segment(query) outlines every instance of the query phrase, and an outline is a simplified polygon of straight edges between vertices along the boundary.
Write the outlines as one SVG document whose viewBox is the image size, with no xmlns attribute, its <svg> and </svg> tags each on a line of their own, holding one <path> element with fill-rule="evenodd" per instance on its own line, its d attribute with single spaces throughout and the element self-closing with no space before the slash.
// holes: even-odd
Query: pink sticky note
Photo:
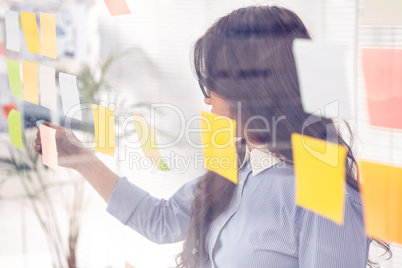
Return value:
<svg viewBox="0 0 402 268">
<path fill-rule="evenodd" d="M 111 16 L 124 15 L 128 14 L 132 14 L 132 13 L 128 7 L 128 6 L 125 0 L 104 0 L 105 3 L 111 15 Z"/>
<path fill-rule="evenodd" d="M 56 134 L 56 130 L 52 128 L 48 127 L 43 124 L 40 124 L 41 146 L 42 144 L 42 163 L 47 166 L 55 170 L 59 169 L 58 168 L 58 160 L 56 142 L 55 136 Z"/>
<path fill-rule="evenodd" d="M 370 48 L 366 48 L 362 50 L 362 62 L 365 82 L 369 116 L 370 122 L 371 125 L 384 128 L 402 129 L 402 75 L 402 49 Z"/>
</svg>

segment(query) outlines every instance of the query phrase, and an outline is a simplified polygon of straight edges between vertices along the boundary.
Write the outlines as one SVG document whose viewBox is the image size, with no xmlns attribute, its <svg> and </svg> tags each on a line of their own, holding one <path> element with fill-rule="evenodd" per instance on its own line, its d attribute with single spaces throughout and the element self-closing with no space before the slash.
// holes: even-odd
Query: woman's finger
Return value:
<svg viewBox="0 0 402 268">
<path fill-rule="evenodd" d="M 40 138 L 36 138 L 35 141 L 35 145 L 41 145 L 41 139 Z"/>
<path fill-rule="evenodd" d="M 41 154 L 41 138 L 39 128 L 37 131 L 36 138 L 34 142 L 35 144 L 34 149 L 37 153 Z"/>
<path fill-rule="evenodd" d="M 41 145 L 35 145 L 34 148 L 34 150 L 40 154 L 41 154 Z"/>
</svg>

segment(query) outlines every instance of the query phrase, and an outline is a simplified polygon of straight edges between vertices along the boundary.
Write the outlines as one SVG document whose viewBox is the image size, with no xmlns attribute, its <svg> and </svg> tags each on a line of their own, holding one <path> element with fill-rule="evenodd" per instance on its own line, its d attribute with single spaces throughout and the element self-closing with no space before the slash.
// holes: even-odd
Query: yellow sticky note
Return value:
<svg viewBox="0 0 402 268">
<path fill-rule="evenodd" d="M 56 59 L 57 55 L 56 31 L 56 15 L 44 13 L 40 13 L 41 36 L 41 55 Z"/>
<path fill-rule="evenodd" d="M 234 138 L 235 138 L 236 128 L 236 122 L 226 117 L 220 116 L 203 111 L 201 113 L 201 130 L 204 158 L 204 164 L 206 168 L 222 176 L 236 184 L 238 183 L 238 171 L 237 150 Z"/>
<path fill-rule="evenodd" d="M 134 266 L 127 262 L 125 264 L 125 268 L 136 268 Z"/>
<path fill-rule="evenodd" d="M 366 232 L 369 236 L 391 242 L 402 244 L 402 167 L 393 166 L 384 164 L 377 163 L 370 161 L 362 160 L 360 162 L 359 169 L 361 177 L 360 184 L 365 218 Z"/>
<path fill-rule="evenodd" d="M 56 140 L 55 136 L 56 134 L 56 130 L 52 128 L 48 127 L 43 124 L 40 124 L 40 134 L 41 138 L 42 154 L 42 163 L 47 166 L 55 170 L 59 169 L 58 168 L 58 158 L 57 153 Z"/>
<path fill-rule="evenodd" d="M 114 156 L 115 148 L 115 141 L 114 118 L 114 110 L 104 107 L 99 105 L 93 104 L 93 112 L 95 131 L 95 140 L 96 144 L 95 151 Z"/>
<path fill-rule="evenodd" d="M 25 12 L 21 12 L 21 21 L 24 33 L 27 48 L 29 52 L 33 53 L 40 54 L 40 45 L 39 34 L 36 20 L 35 13 Z"/>
<path fill-rule="evenodd" d="M 20 112 L 16 111 L 15 109 L 11 110 L 8 116 L 8 120 L 9 132 L 11 144 L 17 147 L 22 150 L 23 148 L 22 138 L 21 125 L 21 117 Z"/>
<path fill-rule="evenodd" d="M 170 170 L 166 164 L 163 161 L 160 155 L 160 152 L 157 144 L 156 139 L 158 132 L 147 123 L 138 113 L 134 113 L 134 122 L 138 136 L 141 147 L 146 157 L 148 157 L 152 162 L 159 170 L 166 171 Z"/>
<path fill-rule="evenodd" d="M 343 223 L 345 191 L 345 181 L 346 173 L 345 166 L 347 150 L 344 146 L 304 135 L 293 133 L 291 138 L 292 144 L 294 167 L 296 182 L 296 201 L 299 206 L 306 208 L 339 224 Z"/>
<path fill-rule="evenodd" d="M 22 66 L 23 81 L 24 91 L 24 100 L 35 104 L 38 105 L 38 89 L 37 68 L 37 64 L 31 62 L 23 61 L 21 62 Z"/>
</svg>

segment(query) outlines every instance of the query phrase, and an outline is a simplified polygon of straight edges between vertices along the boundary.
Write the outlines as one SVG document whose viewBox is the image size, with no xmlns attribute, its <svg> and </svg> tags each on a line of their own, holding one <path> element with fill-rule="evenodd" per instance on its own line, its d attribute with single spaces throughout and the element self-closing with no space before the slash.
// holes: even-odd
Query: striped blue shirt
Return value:
<svg viewBox="0 0 402 268">
<path fill-rule="evenodd" d="M 304 268 L 337 268 L 344 267 L 362 268 L 366 267 L 371 239 L 367 238 L 365 233 L 360 195 L 347 185 L 346 190 L 344 224 L 341 226 L 295 204 L 294 168 L 281 162 L 253 176 L 249 159 L 239 170 L 239 183 L 233 200 L 227 210 L 215 220 L 206 238 L 206 250 L 209 256 L 208 263 L 200 264 L 200 267 L 239 268 L 247 267 Z M 189 224 L 194 187 L 200 178 L 185 184 L 168 200 L 154 198 L 143 190 L 132 184 L 125 178 L 121 178 L 115 187 L 108 203 L 107 211 L 122 222 L 156 243 L 170 243 L 182 241 L 185 237 Z"/>
</svg>

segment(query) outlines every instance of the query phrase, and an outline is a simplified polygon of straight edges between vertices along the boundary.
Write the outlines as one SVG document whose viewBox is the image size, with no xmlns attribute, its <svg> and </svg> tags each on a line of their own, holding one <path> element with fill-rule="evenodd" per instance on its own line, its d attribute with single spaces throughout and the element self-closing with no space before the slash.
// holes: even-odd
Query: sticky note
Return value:
<svg viewBox="0 0 402 268">
<path fill-rule="evenodd" d="M 40 45 L 39 34 L 36 20 L 35 13 L 25 12 L 21 12 L 21 20 L 25 38 L 27 49 L 29 52 L 33 53 L 40 54 Z"/>
<path fill-rule="evenodd" d="M 19 16 L 18 12 L 11 11 L 7 10 L 6 12 L 5 10 L 5 16 L 6 36 L 6 49 L 18 52 L 20 51 L 19 27 Z"/>
<path fill-rule="evenodd" d="M 43 125 L 45 120 L 37 120 L 36 123 L 37 127 L 39 128 L 42 123 Z"/>
<path fill-rule="evenodd" d="M 320 110 L 322 117 L 330 118 L 339 117 L 348 120 L 352 118 L 351 102 L 349 98 L 350 87 L 347 77 L 345 57 L 348 47 L 344 45 L 315 42 L 311 40 L 303 39 L 295 39 L 293 46 L 293 52 L 296 64 L 302 102 L 305 112 L 312 114 Z M 331 107 L 334 103 L 339 107 Z"/>
<path fill-rule="evenodd" d="M 35 104 L 38 105 L 38 89 L 37 68 L 37 64 L 32 62 L 23 61 L 21 62 L 22 68 L 23 79 L 24 91 L 24 100 Z"/>
<path fill-rule="evenodd" d="M 59 81 L 62 100 L 63 110 L 65 115 L 75 119 L 82 120 L 80 100 L 77 85 L 77 80 L 76 76 L 71 75 L 60 72 L 59 75 Z"/>
<path fill-rule="evenodd" d="M 4 117 L 8 117 L 8 116 L 12 109 L 13 110 L 17 110 L 17 108 L 15 104 L 6 104 L 8 105 L 3 105 L 2 110 L 3 108 L 3 114 L 6 116 Z"/>
<path fill-rule="evenodd" d="M 41 123 L 39 127 L 40 131 L 41 142 L 42 152 L 42 163 L 47 166 L 55 170 L 59 169 L 58 168 L 58 158 L 56 142 L 56 130 L 52 128 L 48 127 Z"/>
<path fill-rule="evenodd" d="M 52 14 L 42 13 L 41 11 L 40 15 L 41 37 L 41 55 L 56 59 L 57 55 L 56 31 L 56 15 Z"/>
<path fill-rule="evenodd" d="M 201 114 L 201 135 L 203 147 L 204 159 L 204 164 L 206 168 L 222 176 L 236 184 L 238 183 L 238 169 L 237 150 L 235 142 L 236 126 L 236 121 L 226 117 L 202 111 Z"/>
<path fill-rule="evenodd" d="M 127 262 L 125 264 L 125 268 L 136 268 L 134 266 Z"/>
<path fill-rule="evenodd" d="M 402 244 L 402 167 L 400 167 L 372 162 L 373 161 L 362 160 L 359 164 L 359 169 L 361 177 L 361 182 L 360 182 L 364 212 L 366 232 L 369 236 L 395 243 Z"/>
<path fill-rule="evenodd" d="M 310 210 L 339 224 L 343 223 L 344 204 L 345 194 L 345 183 L 346 173 L 345 168 L 347 149 L 341 145 L 307 136 L 293 133 L 291 137 L 296 185 L 296 203 L 300 206 Z"/>
<path fill-rule="evenodd" d="M 95 151 L 114 156 L 115 148 L 115 140 L 114 117 L 114 110 L 104 107 L 99 105 L 93 104 L 93 113 L 95 133 L 95 141 L 96 145 L 95 147 Z"/>
<path fill-rule="evenodd" d="M 23 148 L 22 136 L 21 127 L 21 113 L 15 110 L 11 110 L 8 116 L 8 120 L 9 132 L 10 140 L 12 145 L 22 150 Z"/>
<path fill-rule="evenodd" d="M 42 65 L 39 65 L 40 89 L 41 102 L 40 104 L 45 107 L 51 110 L 56 111 L 57 109 L 57 101 L 56 88 L 55 73 L 55 69 L 53 68 Z"/>
<path fill-rule="evenodd" d="M 370 124 L 377 127 L 398 129 L 402 129 L 402 75 L 402 49 L 370 48 L 364 48 L 362 51 L 362 62 L 364 77 L 369 117 Z"/>
<path fill-rule="evenodd" d="M 9 82 L 10 89 L 13 96 L 20 99 L 23 99 L 23 95 L 21 79 L 20 70 L 20 64 L 18 61 L 8 60 L 7 58 L 7 66 Z"/>
<path fill-rule="evenodd" d="M 162 160 L 156 139 L 157 139 L 158 132 L 147 123 L 146 120 L 141 117 L 138 113 L 134 113 L 134 122 L 142 150 L 146 157 L 148 157 L 152 162 L 159 170 L 166 171 L 170 170 L 164 161 Z"/>
<path fill-rule="evenodd" d="M 132 13 L 128 7 L 128 6 L 125 0 L 104 0 L 105 3 L 111 15 L 111 16 L 124 15 L 128 14 L 132 14 Z"/>
<path fill-rule="evenodd" d="M 398 0 L 365 0 L 363 3 L 361 23 L 367 25 L 386 25 L 390 26 L 395 25 L 402 25 L 402 1 Z"/>
</svg>

